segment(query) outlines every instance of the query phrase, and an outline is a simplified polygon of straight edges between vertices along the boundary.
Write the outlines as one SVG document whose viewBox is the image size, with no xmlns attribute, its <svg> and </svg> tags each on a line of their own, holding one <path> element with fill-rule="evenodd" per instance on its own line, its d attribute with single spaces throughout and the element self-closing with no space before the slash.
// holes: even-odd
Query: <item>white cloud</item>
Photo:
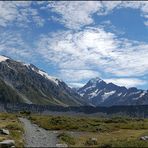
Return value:
<svg viewBox="0 0 148 148">
<path fill-rule="evenodd" d="M 0 26 L 6 27 L 12 23 L 14 23 L 19 26 L 25 27 L 32 23 L 39 26 L 43 26 L 45 22 L 44 18 L 40 16 L 38 9 L 39 8 L 43 11 L 47 11 L 57 13 L 54 17 L 59 16 L 55 20 L 59 21 L 67 27 L 74 30 L 65 31 L 61 31 L 51 34 L 41 36 L 40 40 L 37 44 L 38 48 L 33 51 L 42 56 L 46 61 L 56 65 L 59 69 L 59 73 L 62 78 L 67 81 L 73 80 L 72 84 L 82 80 L 83 80 L 98 76 L 102 73 L 112 74 L 116 76 L 128 77 L 129 76 L 139 76 L 148 74 L 148 44 L 143 42 L 133 41 L 119 37 L 113 33 L 107 32 L 102 28 L 85 27 L 85 29 L 81 31 L 81 27 L 95 23 L 93 17 L 94 14 L 102 15 L 106 15 L 112 11 L 116 9 L 126 8 L 139 9 L 141 13 L 141 16 L 145 18 L 144 24 L 147 25 L 148 11 L 148 2 L 126 2 L 118 1 L 120 2 L 94 1 L 77 1 L 43 2 L 6 2 L 0 1 Z M 25 43 L 19 34 L 4 33 L 0 35 L 0 52 L 3 53 L 4 52 L 10 55 L 22 57 L 28 57 L 33 55 L 32 51 L 29 51 L 30 47 Z M 130 80 L 129 85 L 133 84 L 133 81 Z M 135 85 L 138 85 L 139 81 L 135 81 Z M 32 7 L 32 4 L 39 6 L 37 7 Z M 52 16 L 49 17 L 48 21 L 51 20 Z M 46 15 L 51 15 L 51 13 L 46 13 Z M 127 82 L 124 78 L 124 83 Z M 109 20 L 107 23 L 110 24 Z M 121 84 L 121 78 L 120 81 Z"/>
<path fill-rule="evenodd" d="M 66 27 L 74 29 L 78 29 L 83 26 L 90 24 L 92 24 L 94 22 L 92 16 L 92 15 L 99 10 L 102 6 L 100 2 L 94 1 L 63 1 L 57 2 L 58 1 L 54 2 L 49 2 L 48 6 L 47 8 L 61 15 L 61 18 L 57 19 L 62 23 L 66 26 Z"/>
<path fill-rule="evenodd" d="M 84 80 L 90 79 L 96 77 L 98 77 L 100 75 L 97 71 L 89 70 L 83 70 L 79 69 L 81 70 L 67 69 L 61 69 L 60 72 L 60 76 L 61 78 L 70 82 L 74 82 Z"/>
<path fill-rule="evenodd" d="M 107 83 L 111 83 L 111 82 L 117 85 L 121 86 L 125 86 L 129 88 L 129 87 L 133 87 L 142 85 L 146 84 L 146 81 L 135 78 L 114 78 L 112 79 L 104 79 Z"/>
<path fill-rule="evenodd" d="M 147 20 L 148 10 L 148 2 L 146 1 L 104 1 L 62 1 L 58 2 L 48 2 L 50 3 L 46 6 L 44 6 L 44 9 L 50 11 L 52 11 L 60 15 L 55 19 L 63 24 L 68 28 L 73 29 L 79 29 L 84 26 L 89 25 L 93 23 L 95 23 L 93 18 L 93 14 L 104 15 L 106 15 L 110 13 L 116 9 L 126 8 L 139 9 L 141 13 L 141 16 L 145 17 Z"/>
<path fill-rule="evenodd" d="M 69 83 L 69 86 L 73 88 L 80 88 L 84 86 L 86 84 L 80 83 Z"/>
<path fill-rule="evenodd" d="M 145 21 L 144 23 L 147 27 L 148 25 L 148 21 Z"/>
<path fill-rule="evenodd" d="M 34 23 L 39 26 L 42 26 L 44 22 L 44 19 L 40 17 L 40 16 L 37 9 L 33 9 L 31 6 L 31 3 L 33 2 L 25 1 L 27 2 L 19 1 L 21 2 L 17 1 L 11 1 L 7 2 L 3 1 L 0 1 L 0 26 L 6 27 L 7 26 L 11 24 L 11 23 L 15 23 L 17 25 L 23 27 L 21 26 L 26 27 L 27 25 L 27 23 Z"/>
<path fill-rule="evenodd" d="M 83 70 L 96 71 L 108 74 L 112 74 L 118 76 L 126 77 L 131 76 L 139 76 L 144 75 L 148 73 L 148 44 L 143 42 L 133 41 L 122 38 L 120 38 L 114 34 L 106 31 L 102 28 L 91 28 L 89 27 L 82 31 L 72 32 L 74 31 L 64 31 L 45 36 L 45 35 L 41 37 L 38 45 L 37 52 L 43 56 L 46 60 L 51 62 L 57 65 L 61 70 L 60 75 L 66 79 L 74 79 L 74 81 L 82 80 L 83 79 L 88 78 L 85 72 L 80 73 L 75 70 Z M 94 77 L 98 75 L 97 72 Z"/>
<path fill-rule="evenodd" d="M 28 60 L 32 58 L 33 58 L 33 51 L 29 50 L 30 49 L 28 45 L 24 42 L 20 34 L 16 32 L 5 32 L 0 34 L 0 53 L 11 57 L 17 59 L 21 59 L 23 60 L 27 58 Z"/>
<path fill-rule="evenodd" d="M 109 1 L 103 1 L 104 9 L 104 13 L 102 13 L 104 15 L 106 15 L 110 13 L 112 11 L 116 9 L 127 8 L 136 9 L 140 10 L 141 16 L 145 18 L 146 20 L 146 22 L 143 23 L 147 26 L 147 22 L 146 24 L 147 20 L 148 12 L 148 2 L 146 1 L 117 1 L 113 2 Z M 101 13 L 97 13 L 100 15 L 102 14 Z"/>
<path fill-rule="evenodd" d="M 39 26 L 43 26 L 45 22 L 45 19 L 46 18 L 40 16 L 39 10 L 45 11 L 46 15 L 50 18 L 46 20 L 46 21 L 50 21 L 53 17 L 55 21 L 58 21 L 65 25 L 67 28 L 74 29 L 80 29 L 81 27 L 95 23 L 94 20 L 93 15 L 95 14 L 102 15 L 106 15 L 115 10 L 116 9 L 126 8 L 139 9 L 141 13 L 141 16 L 145 18 L 147 22 L 148 10 L 148 2 L 146 1 L 138 1 L 140 2 L 134 1 L 113 1 L 115 2 L 109 1 L 58 1 L 46 2 L 20 1 L 8 1 L 10 2 L 1 1 L 0 4 L 0 25 L 4 27 L 7 26 L 13 22 L 16 22 L 16 24 L 25 27 L 27 26 L 27 23 L 34 23 Z M 53 12 L 57 14 L 52 16 L 50 12 Z M 33 4 L 36 7 L 32 7 Z"/>
<path fill-rule="evenodd" d="M 102 1 L 101 5 L 102 3 L 102 9 L 100 10 L 98 10 L 98 15 L 107 15 L 108 14 L 116 8 L 120 6 L 122 3 L 121 1 Z"/>
</svg>

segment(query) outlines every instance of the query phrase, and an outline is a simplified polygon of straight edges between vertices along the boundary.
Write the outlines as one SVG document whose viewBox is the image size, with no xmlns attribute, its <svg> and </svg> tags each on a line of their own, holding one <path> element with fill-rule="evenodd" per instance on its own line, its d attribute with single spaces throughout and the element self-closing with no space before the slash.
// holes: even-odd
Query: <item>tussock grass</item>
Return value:
<svg viewBox="0 0 148 148">
<path fill-rule="evenodd" d="M 148 129 L 148 119 L 140 119 L 116 117 L 107 119 L 108 118 L 86 118 L 76 117 L 58 116 L 44 116 L 34 115 L 29 118 L 33 121 L 33 122 L 46 129 L 53 130 L 66 130 L 79 131 L 98 132 L 105 132 L 114 131 L 120 129 L 131 129 L 135 130 L 142 129 Z"/>
<path fill-rule="evenodd" d="M 64 133 L 62 133 L 57 136 L 59 140 L 63 143 L 65 143 L 69 145 L 75 145 L 76 142 L 75 141 L 74 137 L 72 137 L 72 136 L 68 134 L 63 132 Z"/>
<path fill-rule="evenodd" d="M 93 138 L 93 137 L 98 139 L 98 143 L 94 146 L 103 147 L 107 147 L 105 146 L 112 147 L 148 147 L 148 142 L 146 142 L 139 140 L 140 136 L 144 135 L 148 135 L 148 119 L 143 119 L 124 117 L 103 118 L 92 118 L 78 117 L 58 116 L 44 116 L 34 115 L 30 117 L 30 118 L 33 122 L 37 124 L 41 127 L 50 130 L 54 130 L 71 131 L 80 132 L 84 133 L 79 136 L 75 137 L 76 139 L 75 138 L 76 144 L 74 145 L 79 147 L 83 146 L 87 146 L 84 144 L 89 143 L 88 139 Z"/>
<path fill-rule="evenodd" d="M 23 147 L 24 145 L 23 136 L 22 136 L 24 131 L 22 125 L 18 119 L 17 116 L 18 115 L 5 113 L 0 113 L 0 128 L 8 129 L 10 133 L 10 135 L 0 135 L 0 141 L 6 140 L 7 139 L 11 139 L 15 141 L 16 145 L 16 147 Z"/>
</svg>

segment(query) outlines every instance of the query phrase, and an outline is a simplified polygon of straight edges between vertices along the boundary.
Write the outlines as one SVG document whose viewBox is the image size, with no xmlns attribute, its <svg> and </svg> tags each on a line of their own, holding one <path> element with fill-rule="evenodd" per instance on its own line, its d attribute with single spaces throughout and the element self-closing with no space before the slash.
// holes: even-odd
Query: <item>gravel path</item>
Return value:
<svg viewBox="0 0 148 148">
<path fill-rule="evenodd" d="M 19 118 L 22 123 L 24 124 L 25 133 L 24 137 L 25 139 L 25 147 L 55 147 L 57 142 L 57 132 L 53 131 L 48 131 L 44 129 L 39 127 L 35 124 L 32 124 L 28 119 L 24 118 Z"/>
</svg>

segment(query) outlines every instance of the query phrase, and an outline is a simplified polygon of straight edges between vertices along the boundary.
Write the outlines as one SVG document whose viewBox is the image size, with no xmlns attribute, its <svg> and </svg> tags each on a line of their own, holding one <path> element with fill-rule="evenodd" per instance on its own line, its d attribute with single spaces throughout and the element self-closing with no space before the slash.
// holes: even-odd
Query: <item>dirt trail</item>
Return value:
<svg viewBox="0 0 148 148">
<path fill-rule="evenodd" d="M 24 136 L 25 140 L 25 147 L 56 147 L 57 139 L 57 132 L 53 131 L 48 131 L 44 129 L 39 127 L 35 124 L 32 124 L 28 119 L 24 118 L 19 118 L 22 123 L 24 124 L 25 134 Z"/>
</svg>

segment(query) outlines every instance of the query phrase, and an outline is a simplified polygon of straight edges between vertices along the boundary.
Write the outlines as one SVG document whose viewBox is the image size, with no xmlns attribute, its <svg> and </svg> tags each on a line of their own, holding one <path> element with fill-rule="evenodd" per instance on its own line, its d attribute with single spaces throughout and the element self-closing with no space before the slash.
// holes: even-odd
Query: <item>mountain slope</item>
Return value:
<svg viewBox="0 0 148 148">
<path fill-rule="evenodd" d="M 2 80 L 0 78 L 0 102 L 5 102 L 3 103 L 8 102 L 18 102 L 22 103 L 23 102 L 23 98 L 14 90 L 9 86 Z"/>
<path fill-rule="evenodd" d="M 59 80 L 56 78 L 50 76 L 46 73 L 31 64 L 26 64 L 12 60 L 12 59 L 2 56 L 0 56 L 0 77 L 10 89 L 11 87 L 22 99 L 24 103 L 43 104 L 53 104 L 66 106 L 67 105 L 75 105 L 73 106 L 81 105 L 85 104 L 81 97 L 64 83 L 64 82 Z M 13 101 L 12 100 L 9 96 L 8 99 L 9 100 Z"/>
<path fill-rule="evenodd" d="M 133 87 L 128 89 L 125 87 L 121 87 L 116 85 L 112 83 L 107 83 L 99 78 L 96 78 L 92 79 L 84 86 L 78 90 L 78 92 L 85 100 L 87 102 L 91 103 L 96 106 L 99 105 L 107 106 L 118 105 L 139 105 L 148 104 L 148 91 L 141 90 L 137 90 L 139 89 Z"/>
</svg>

